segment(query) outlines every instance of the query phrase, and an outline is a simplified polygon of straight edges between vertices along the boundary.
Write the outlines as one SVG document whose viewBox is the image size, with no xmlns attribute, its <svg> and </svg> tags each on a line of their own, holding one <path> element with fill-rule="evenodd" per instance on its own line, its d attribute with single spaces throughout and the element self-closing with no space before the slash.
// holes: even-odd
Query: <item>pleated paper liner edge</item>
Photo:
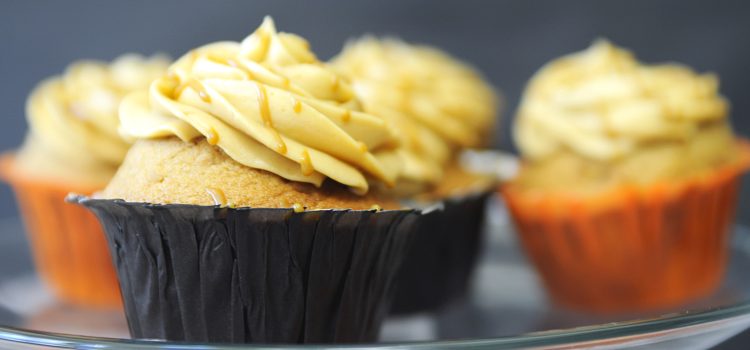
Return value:
<svg viewBox="0 0 750 350">
<path fill-rule="evenodd" d="M 435 312 L 463 298 L 467 293 L 482 244 L 486 204 L 490 196 L 496 193 L 497 182 L 482 190 L 446 198 L 438 202 L 437 206 L 444 209 L 426 214 L 424 220 L 416 234 L 415 241 L 397 278 L 397 290 L 391 310 L 391 315 L 398 316 L 424 312 Z"/>
<path fill-rule="evenodd" d="M 559 195 L 528 194 L 510 185 L 503 186 L 501 191 L 512 216 L 523 247 L 541 275 L 551 297 L 559 304 L 579 310 L 604 313 L 659 309 L 677 305 L 708 295 L 718 286 L 725 268 L 730 225 L 733 221 L 740 177 L 750 167 L 750 142 L 738 141 L 740 157 L 737 161 L 710 174 L 675 183 L 659 183 L 643 188 L 620 188 L 590 197 Z"/>
<path fill-rule="evenodd" d="M 29 175 L 17 169 L 13 153 L 0 154 L 0 177 L 13 189 L 31 248 L 34 263 L 41 278 L 61 301 L 84 307 L 102 309 L 122 309 L 122 302 L 116 275 L 101 226 L 95 216 L 83 208 L 65 202 L 65 197 L 69 192 L 90 193 L 98 189 L 93 187 L 76 184 L 57 182 L 51 179 Z"/>
<path fill-rule="evenodd" d="M 393 293 L 395 275 L 412 241 L 416 228 L 423 215 L 419 210 L 313 210 L 296 213 L 291 209 L 247 208 L 227 208 L 179 204 L 130 203 L 120 200 L 94 199 L 73 196 L 67 199 L 89 207 L 102 220 L 116 263 L 125 301 L 126 313 L 133 337 L 199 342 L 238 343 L 253 342 L 276 343 L 352 343 L 375 341 L 381 324 L 386 315 Z M 289 282 L 279 283 L 279 278 Z"/>
</svg>

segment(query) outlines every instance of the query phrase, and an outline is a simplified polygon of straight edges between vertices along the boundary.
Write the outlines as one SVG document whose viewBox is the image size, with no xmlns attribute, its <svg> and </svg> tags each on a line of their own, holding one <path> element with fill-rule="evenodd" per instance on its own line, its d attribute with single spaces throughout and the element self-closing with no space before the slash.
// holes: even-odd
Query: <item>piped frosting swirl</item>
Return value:
<svg viewBox="0 0 750 350">
<path fill-rule="evenodd" d="M 553 155 L 562 148 L 586 158 L 599 161 L 615 160 L 658 142 L 680 142 L 688 140 L 701 131 L 701 125 L 714 122 L 726 123 L 728 104 L 718 92 L 718 79 L 712 74 L 697 74 L 687 67 L 675 64 L 643 65 L 628 51 L 618 48 L 606 41 L 600 40 L 584 51 L 557 59 L 544 66 L 530 81 L 519 108 L 515 130 L 515 140 L 525 158 L 532 160 L 540 160 Z"/>
<path fill-rule="evenodd" d="M 130 145 L 118 135 L 118 105 L 123 97 L 134 90 L 147 88 L 152 80 L 164 74 L 170 60 L 161 56 L 146 58 L 133 54 L 128 54 L 115 59 L 112 63 L 90 60 L 76 62 L 67 67 L 64 74 L 44 80 L 34 89 L 27 101 L 26 112 L 30 128 L 24 145 L 19 153 L 19 160 L 40 171 L 52 170 L 59 176 L 78 179 L 85 178 L 105 182 L 114 172 L 123 159 Z"/>
<path fill-rule="evenodd" d="M 400 160 L 394 151 L 398 143 L 391 128 L 383 119 L 363 112 L 348 82 L 318 60 L 310 50 L 308 42 L 296 35 L 276 31 L 273 21 L 268 16 L 256 31 L 241 42 L 217 42 L 190 51 L 171 66 L 168 74 L 154 81 L 149 90 L 135 93 L 125 99 L 120 108 L 121 133 L 134 138 L 156 138 L 176 136 L 185 141 L 201 137 L 222 149 L 229 157 L 246 166 L 271 172 L 289 180 L 310 183 L 320 186 L 326 177 L 347 186 L 357 193 L 365 193 L 369 187 L 369 181 L 376 180 L 392 186 L 400 170 Z"/>
<path fill-rule="evenodd" d="M 421 45 L 412 45 L 396 39 L 379 39 L 372 37 L 366 37 L 348 44 L 332 62 L 335 67 L 350 77 L 356 93 L 363 102 L 365 110 L 389 120 L 394 125 L 403 144 L 401 155 L 404 160 L 404 178 L 412 181 L 434 183 L 440 181 L 445 165 L 455 152 L 464 147 L 476 147 L 486 145 L 488 136 L 492 131 L 497 112 L 497 95 L 473 68 L 437 49 Z"/>
</svg>

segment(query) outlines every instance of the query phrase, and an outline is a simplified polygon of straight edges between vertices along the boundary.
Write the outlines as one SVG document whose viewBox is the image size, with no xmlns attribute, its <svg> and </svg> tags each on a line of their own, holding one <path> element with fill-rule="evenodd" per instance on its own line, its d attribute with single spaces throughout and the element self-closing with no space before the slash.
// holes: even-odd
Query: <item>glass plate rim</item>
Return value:
<svg viewBox="0 0 750 350">
<path fill-rule="evenodd" d="M 687 311 L 667 314 L 656 318 L 626 321 L 564 329 L 550 330 L 514 336 L 456 340 L 382 343 L 372 344 L 217 344 L 174 342 L 165 341 L 104 338 L 26 330 L 12 327 L 0 326 L 0 340 L 31 345 L 65 348 L 130 349 L 204 349 L 208 350 L 241 349 L 386 349 L 399 347 L 441 349 L 460 347 L 471 348 L 507 348 L 549 346 L 577 343 L 619 337 L 637 336 L 657 332 L 668 331 L 720 321 L 728 321 L 735 318 L 750 317 L 750 300 L 742 303 L 721 307 L 713 307 L 698 311 Z"/>
<path fill-rule="evenodd" d="M 750 322 L 750 299 L 739 303 L 666 313 L 655 317 L 613 322 L 569 328 L 554 329 L 517 335 L 466 339 L 402 342 L 389 342 L 365 344 L 218 344 L 181 342 L 143 339 L 124 339 L 86 336 L 31 330 L 0 325 L 0 344 L 4 341 L 19 344 L 58 348 L 83 349 L 180 349 L 191 350 L 195 349 L 214 350 L 261 349 L 399 349 L 453 349 L 458 347 L 466 349 L 508 349 L 565 345 L 597 341 L 607 339 L 639 336 L 654 333 L 671 331 L 718 322 L 728 322 L 734 319 L 746 319 Z M 750 257 L 750 226 L 735 223 L 730 249 L 741 251 Z"/>
</svg>

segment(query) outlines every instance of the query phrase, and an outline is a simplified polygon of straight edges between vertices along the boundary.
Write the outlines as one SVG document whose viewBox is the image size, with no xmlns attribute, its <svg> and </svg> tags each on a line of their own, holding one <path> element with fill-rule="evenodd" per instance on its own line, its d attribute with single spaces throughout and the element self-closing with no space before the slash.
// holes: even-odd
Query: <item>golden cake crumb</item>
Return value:
<svg viewBox="0 0 750 350">
<path fill-rule="evenodd" d="M 142 202 L 166 204 L 173 203 L 203 205 L 216 205 L 236 207 L 294 208 L 306 210 L 323 209 L 349 209 L 366 210 L 372 208 L 374 202 L 384 209 L 396 209 L 401 208 L 396 201 L 371 192 L 363 196 L 356 195 L 340 185 L 327 180 L 320 189 L 310 184 L 289 181 L 266 171 L 247 167 L 236 162 L 217 147 L 211 145 L 204 139 L 194 142 L 184 142 L 176 138 L 153 140 L 139 140 L 129 151 L 124 162 L 109 184 L 97 197 L 104 198 L 121 199 L 131 202 Z"/>
</svg>

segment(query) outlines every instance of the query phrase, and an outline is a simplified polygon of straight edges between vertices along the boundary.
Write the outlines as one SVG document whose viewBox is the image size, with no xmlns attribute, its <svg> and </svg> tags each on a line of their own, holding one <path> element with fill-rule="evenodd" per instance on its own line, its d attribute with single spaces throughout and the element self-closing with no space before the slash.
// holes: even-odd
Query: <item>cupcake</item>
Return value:
<svg viewBox="0 0 750 350">
<path fill-rule="evenodd" d="M 257 30 L 241 42 L 218 42 L 193 49 L 173 64 L 165 75 L 154 81 L 147 90 L 133 92 L 120 105 L 121 133 L 135 140 L 118 172 L 96 199 L 76 198 L 95 212 L 103 224 L 115 262 L 131 334 L 136 338 L 227 343 L 339 343 L 375 341 L 392 294 L 393 282 L 421 213 L 403 207 L 375 188 L 393 186 L 399 174 L 398 140 L 387 122 L 363 111 L 348 82 L 316 59 L 303 37 L 276 31 L 273 21 L 267 17 Z"/>
<path fill-rule="evenodd" d="M 515 123 L 515 140 L 523 158 L 522 168 L 516 179 L 504 186 L 502 191 L 527 254 L 536 266 L 553 300 L 564 306 L 593 312 L 626 312 L 667 308 L 705 296 L 715 290 L 723 276 L 740 177 L 750 164 L 750 149 L 747 143 L 733 135 L 728 118 L 728 103 L 718 92 L 718 79 L 712 74 L 698 74 L 679 64 L 646 65 L 639 63 L 632 54 L 605 41 L 597 41 L 587 50 L 554 60 L 536 73 L 527 86 Z"/>
<path fill-rule="evenodd" d="M 487 146 L 495 122 L 497 111 L 497 94 L 473 68 L 441 51 L 432 47 L 408 44 L 399 40 L 366 37 L 348 44 L 338 56 L 332 60 L 332 65 L 348 76 L 366 111 L 391 122 L 402 145 L 398 153 L 405 166 L 395 188 L 388 190 L 401 198 L 421 206 L 439 203 L 443 209 L 428 214 L 417 236 L 415 245 L 402 269 L 392 312 L 398 314 L 435 310 L 464 295 L 477 254 L 485 200 L 494 191 L 495 183 L 492 178 L 472 172 L 459 166 L 458 156 L 463 149 Z"/>
<path fill-rule="evenodd" d="M 102 189 L 115 172 L 130 144 L 119 137 L 117 111 L 120 100 L 129 92 L 147 87 L 150 81 L 162 74 L 168 65 L 166 58 L 155 56 L 149 59 L 129 53 L 111 62 L 82 61 L 71 64 L 61 76 L 52 77 L 40 83 L 32 92 L 27 102 L 26 111 L 29 127 L 24 143 L 18 151 L 5 153 L 0 160 L 0 175 L 14 190 L 28 233 L 37 270 L 46 283 L 61 300 L 78 305 L 109 308 L 121 306 L 118 284 L 101 229 L 94 216 L 82 208 L 63 202 L 67 192 L 90 193 Z"/>
</svg>

